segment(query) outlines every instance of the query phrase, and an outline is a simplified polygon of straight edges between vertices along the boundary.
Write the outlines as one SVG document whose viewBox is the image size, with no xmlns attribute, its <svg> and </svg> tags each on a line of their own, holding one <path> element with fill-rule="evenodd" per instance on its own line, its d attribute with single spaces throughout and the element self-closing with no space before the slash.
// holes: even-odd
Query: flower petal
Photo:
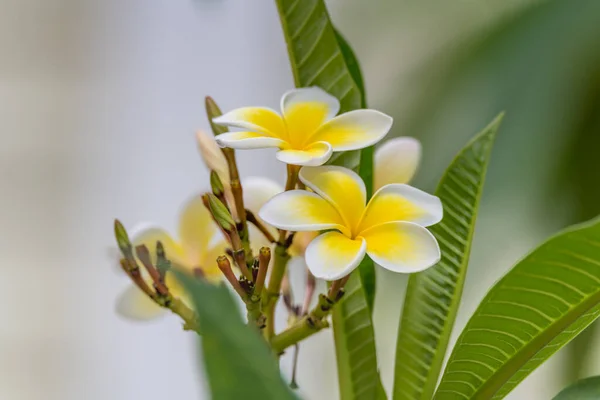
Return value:
<svg viewBox="0 0 600 400">
<path fill-rule="evenodd" d="M 325 123 L 310 139 L 310 141 L 324 141 L 330 143 L 334 151 L 345 151 L 359 149 L 367 147 L 376 143 L 384 137 L 389 131 L 392 125 L 393 119 L 387 115 L 375 110 L 364 109 L 351 111 L 340 115 Z"/>
<path fill-rule="evenodd" d="M 283 95 L 281 102 L 281 108 L 290 141 L 295 145 L 301 146 L 313 135 L 321 125 L 335 116 L 339 111 L 340 105 L 338 99 L 318 87 L 309 87 L 290 90 Z"/>
<path fill-rule="evenodd" d="M 132 230 L 131 241 L 133 246 L 144 245 L 147 247 L 150 253 L 152 262 L 156 262 L 156 245 L 157 241 L 161 241 L 167 257 L 172 261 L 178 263 L 185 264 L 184 254 L 181 246 L 173 240 L 173 238 L 164 229 L 147 225 L 137 227 Z"/>
<path fill-rule="evenodd" d="M 258 215 L 259 211 L 265 203 L 276 195 L 284 191 L 283 187 L 277 183 L 267 178 L 259 177 L 250 177 L 242 181 L 244 202 L 246 208 L 254 213 L 257 218 L 268 228 L 272 235 L 276 236 L 277 230 L 262 220 Z M 253 251 L 257 251 L 264 246 L 270 246 L 271 244 L 257 228 L 250 224 L 249 227 L 249 233 Z"/>
<path fill-rule="evenodd" d="M 399 183 L 408 184 L 413 177 L 419 164 L 421 156 L 421 144 L 417 139 L 409 137 L 399 137 L 387 141 L 382 145 L 376 149 L 374 158 L 375 162 L 375 172 L 374 177 L 376 190 L 388 184 Z"/>
<path fill-rule="evenodd" d="M 361 232 L 365 230 L 384 223 L 395 221 L 404 221 L 413 222 L 422 226 L 429 226 L 438 223 L 442 218 L 443 214 L 443 210 L 441 202 L 439 198 L 420 190 L 405 184 L 393 184 L 385 186 L 377 191 L 372 198 L 366 208 L 359 225 L 358 232 Z"/>
<path fill-rule="evenodd" d="M 363 181 L 356 173 L 349 169 L 337 166 L 323 166 L 313 168 L 305 167 L 300 170 L 299 179 L 309 188 L 331 203 L 340 213 L 347 227 L 351 229 L 357 226 L 365 208 L 366 200 L 366 189 Z"/>
<path fill-rule="evenodd" d="M 210 282 L 216 284 L 222 280 L 223 276 L 218 266 L 216 261 L 218 257 L 226 254 L 226 249 L 229 247 L 227 242 L 225 240 L 221 240 L 214 245 L 209 248 L 205 253 L 204 257 L 200 263 L 197 267 L 200 268 L 206 279 Z"/>
<path fill-rule="evenodd" d="M 334 229 L 345 230 L 342 218 L 332 205 L 318 195 L 304 190 L 293 190 L 276 195 L 261 208 L 259 215 L 265 222 L 278 228 L 293 231 L 313 231 L 329 229 Z"/>
<path fill-rule="evenodd" d="M 305 257 L 308 268 L 315 277 L 329 281 L 339 279 L 351 273 L 360 263 L 365 256 L 366 244 L 365 239 L 357 239 L 353 240 L 338 232 L 327 232 L 320 235 L 309 244 L 306 250 Z"/>
<path fill-rule="evenodd" d="M 146 321 L 154 319 L 165 314 L 165 309 L 159 306 L 153 301 L 143 292 L 136 286 L 132 284 L 119 296 L 116 306 L 116 312 L 120 315 L 126 318 L 139 321 Z"/>
<path fill-rule="evenodd" d="M 303 257 L 305 253 L 306 249 L 312 240 L 319 235 L 319 232 L 314 231 L 308 232 L 297 232 L 294 236 L 292 244 L 288 250 L 291 256 L 296 257 L 294 256 L 299 256 Z"/>
<path fill-rule="evenodd" d="M 281 161 L 287 164 L 307 166 L 317 166 L 322 165 L 330 159 L 332 152 L 332 148 L 327 142 L 316 142 L 302 150 L 289 149 L 281 150 L 276 153 L 276 158 Z"/>
<path fill-rule="evenodd" d="M 231 111 L 218 117 L 213 118 L 213 122 L 222 125 L 241 128 L 261 133 L 265 135 L 277 138 L 285 138 L 285 126 L 282 117 L 272 109 L 264 107 L 243 107 Z"/>
<path fill-rule="evenodd" d="M 188 201 L 182 210 L 179 221 L 179 235 L 186 262 L 183 266 L 190 268 L 195 268 L 204 258 L 210 243 L 216 235 L 223 236 L 203 203 L 201 195 L 197 195 Z"/>
<path fill-rule="evenodd" d="M 391 271 L 409 273 L 421 271 L 434 265 L 440 260 L 441 254 L 438 244 L 434 236 L 425 228 L 417 224 L 409 222 L 391 222 L 378 225 L 361 233 L 367 244 L 367 254 L 372 258 L 374 262 Z"/>
<path fill-rule="evenodd" d="M 270 148 L 278 148 L 285 145 L 284 141 L 280 139 L 253 132 L 229 132 L 218 135 L 215 139 L 219 146 L 237 149 L 247 149 Z"/>
<path fill-rule="evenodd" d="M 246 208 L 255 213 L 257 213 L 266 202 L 276 195 L 284 191 L 284 187 L 273 180 L 263 177 L 249 177 L 242 180 L 244 204 Z"/>
</svg>

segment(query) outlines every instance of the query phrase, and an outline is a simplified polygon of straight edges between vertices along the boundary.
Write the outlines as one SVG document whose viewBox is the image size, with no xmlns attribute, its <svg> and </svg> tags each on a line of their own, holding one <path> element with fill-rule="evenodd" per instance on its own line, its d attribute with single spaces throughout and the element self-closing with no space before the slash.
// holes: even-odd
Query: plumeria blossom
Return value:
<svg viewBox="0 0 600 400">
<path fill-rule="evenodd" d="M 298 176 L 310 191 L 300 190 L 287 191 L 276 196 L 264 205 L 259 214 L 266 222 L 278 228 L 293 231 L 326 231 L 310 242 L 305 252 L 306 262 L 310 270 L 316 277 L 328 280 L 340 279 L 353 271 L 367 254 L 379 265 L 392 271 L 409 273 L 423 270 L 435 264 L 440 258 L 440 250 L 435 237 L 425 228 L 442 220 L 443 211 L 440 199 L 405 184 L 389 184 L 379 189 L 367 205 L 365 184 L 357 174 L 346 168 L 334 166 L 318 167 L 303 167 Z"/>
<path fill-rule="evenodd" d="M 228 245 L 203 203 L 200 195 L 196 195 L 184 206 L 179 219 L 178 239 L 173 238 L 166 230 L 158 227 L 148 227 L 134 230 L 132 237 L 132 246 L 144 245 L 148 248 L 153 257 L 156 253 L 156 242 L 160 241 L 163 245 L 167 256 L 174 266 L 191 274 L 195 269 L 199 269 L 203 276 L 209 281 L 218 282 L 222 275 L 216 264 L 216 258 L 223 254 Z M 121 296 L 117 305 L 117 311 L 122 315 L 133 319 L 142 320 L 152 319 L 161 315 L 166 310 L 155 303 L 135 285 L 131 284 Z M 167 272 L 166 278 L 166 284 L 173 296 L 187 300 L 183 289 L 173 275 Z M 151 286 L 151 279 L 147 275 L 146 279 Z"/>
<path fill-rule="evenodd" d="M 152 226 L 135 229 L 132 235 L 133 247 L 144 244 L 153 256 L 156 252 L 156 242 L 161 240 L 168 258 L 175 267 L 190 273 L 201 273 L 209 282 L 218 283 L 222 278 L 222 274 L 216 263 L 216 258 L 224 254 L 228 244 L 207 210 L 203 204 L 200 194 L 195 196 L 184 206 L 180 216 L 177 239 L 164 229 Z M 117 304 L 117 311 L 122 315 L 131 319 L 142 320 L 150 320 L 163 314 L 166 310 L 160 307 L 136 286 L 132 283 L 121 295 Z M 244 198 L 247 208 L 256 213 L 263 206 L 266 201 L 283 190 L 281 186 L 265 178 L 256 177 L 243 180 L 244 191 Z M 271 245 L 258 229 L 250 224 L 249 233 L 253 252 L 258 255 L 258 250 L 262 247 Z M 172 274 L 166 273 L 166 285 L 174 296 L 188 302 L 187 297 L 182 288 Z M 152 280 L 147 275 L 146 280 L 152 287 Z M 145 273 L 145 269 L 141 268 L 141 272 Z"/>
<path fill-rule="evenodd" d="M 416 172 L 421 158 L 421 144 L 417 139 L 410 137 L 399 137 L 388 140 L 382 145 L 375 150 L 374 159 L 374 189 L 375 191 L 388 184 L 409 184 Z M 295 236 L 290 251 L 293 255 L 299 255 L 303 256 L 307 247 L 310 243 L 318 234 L 318 232 L 298 232 Z"/>
<path fill-rule="evenodd" d="M 364 109 L 347 112 L 336 117 L 340 109 L 340 103 L 336 98 L 318 87 L 292 89 L 281 98 L 281 115 L 267 107 L 246 107 L 235 109 L 213 120 L 213 122 L 226 126 L 240 128 L 245 131 L 220 134 L 216 139 L 220 146 L 238 149 L 279 148 L 276 157 L 281 161 L 288 164 L 307 166 L 316 166 L 324 164 L 331 156 L 332 152 L 354 150 L 370 146 L 382 139 L 391 128 L 392 118 L 376 110 Z"/>
</svg>

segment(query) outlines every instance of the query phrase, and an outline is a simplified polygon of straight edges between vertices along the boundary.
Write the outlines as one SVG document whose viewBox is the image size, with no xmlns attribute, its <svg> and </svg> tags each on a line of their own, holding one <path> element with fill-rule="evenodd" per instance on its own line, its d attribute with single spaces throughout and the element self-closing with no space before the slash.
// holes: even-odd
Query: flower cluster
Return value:
<svg viewBox="0 0 600 400">
<path fill-rule="evenodd" d="M 340 166 L 324 165 L 334 152 L 362 149 L 378 142 L 388 133 L 392 125 L 392 118 L 378 111 L 365 109 L 339 114 L 340 105 L 337 99 L 318 87 L 291 90 L 281 99 L 281 114 L 266 107 L 243 107 L 212 118 L 214 124 L 241 129 L 212 136 L 200 131 L 197 138 L 202 158 L 211 171 L 211 195 L 195 195 L 182 209 L 177 240 L 163 229 L 155 227 L 140 229 L 132 237 L 133 246 L 142 246 L 155 255 L 158 245 L 167 255 L 172 265 L 209 281 L 217 282 L 224 275 L 253 310 L 258 297 L 269 324 L 269 310 L 280 291 L 285 272 L 272 273 L 268 288 L 265 282 L 266 271 L 258 271 L 259 257 L 254 261 L 252 254 L 266 254 L 263 248 L 278 245 L 285 254 L 303 257 L 313 276 L 335 282 L 349 275 L 367 254 L 377 264 L 391 271 L 409 273 L 423 270 L 435 264 L 441 257 L 435 237 L 425 228 L 440 221 L 444 212 L 438 198 L 408 185 L 418 167 L 421 151 L 419 142 L 412 138 L 402 137 L 387 141 L 375 151 L 374 180 L 375 194 L 368 200 L 364 182 L 354 171 Z M 277 159 L 289 165 L 286 188 L 265 178 L 239 179 L 232 149 L 251 149 L 277 147 Z M 161 313 L 160 302 L 133 286 L 123 294 L 119 303 L 120 314 L 139 319 L 149 319 Z M 172 297 L 187 299 L 179 285 L 167 272 L 164 283 Z M 239 269 L 239 280 L 227 266 L 232 262 Z M 150 284 L 152 278 L 146 275 L 142 277 Z"/>
</svg>

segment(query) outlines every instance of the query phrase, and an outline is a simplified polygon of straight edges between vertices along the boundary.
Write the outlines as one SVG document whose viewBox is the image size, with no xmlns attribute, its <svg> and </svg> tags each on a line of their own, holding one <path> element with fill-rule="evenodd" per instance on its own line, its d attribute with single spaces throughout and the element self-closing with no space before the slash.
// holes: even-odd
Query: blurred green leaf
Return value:
<svg viewBox="0 0 600 400">
<path fill-rule="evenodd" d="M 340 302 L 333 307 L 333 325 L 338 371 L 338 378 L 340 389 L 340 399 L 345 400 L 369 400 L 386 398 L 379 376 L 371 315 L 359 276 L 358 271 L 354 271 L 345 286 L 345 294 Z"/>
<path fill-rule="evenodd" d="M 202 354 L 212 399 L 216 400 L 243 399 L 257 399 L 292 400 L 296 399 L 281 377 L 275 357 L 256 329 L 245 324 L 241 319 L 237 305 L 227 289 L 222 285 L 217 286 L 206 283 L 178 271 L 173 271 L 191 297 L 196 311 L 202 323 L 203 336 L 201 340 Z"/>
<path fill-rule="evenodd" d="M 440 245 L 442 253 L 442 259 L 436 266 L 410 276 L 400 324 L 397 346 L 394 387 L 394 399 L 412 400 L 417 399 L 429 400 L 434 393 L 460 302 L 464 283 L 478 210 L 490 156 L 496 133 L 502 120 L 502 115 L 499 115 L 470 142 L 461 151 L 447 169 L 438 186 L 435 194 L 441 199 L 444 209 L 444 218 L 440 223 L 430 228 Z"/>
<path fill-rule="evenodd" d="M 296 87 L 319 86 L 339 99 L 342 112 L 361 108 L 364 104 L 364 89 L 358 63 L 352 49 L 340 34 L 336 32 L 331 22 L 323 0 L 276 0 L 293 73 Z M 333 317 L 336 342 L 336 353 L 338 360 L 339 378 L 343 399 L 356 399 L 360 398 L 373 399 L 375 394 L 383 391 L 378 371 L 370 306 L 373 302 L 375 290 L 374 264 L 366 259 L 359 268 L 359 280 L 355 272 L 347 285 L 347 296 L 334 309 Z M 371 158 L 370 164 L 364 163 L 359 169 L 372 187 L 372 150 L 368 150 L 366 158 Z"/>
<path fill-rule="evenodd" d="M 553 400 L 595 400 L 600 399 L 600 376 L 596 376 L 581 380 L 566 388 L 553 398 Z"/>
<path fill-rule="evenodd" d="M 451 355 L 435 396 L 435 400 L 458 399 L 500 399 L 507 395 L 514 387 L 554 353 L 576 336 L 600 315 L 600 217 L 589 222 L 572 227 L 548 240 L 521 261 L 490 290 L 464 328 Z"/>
</svg>

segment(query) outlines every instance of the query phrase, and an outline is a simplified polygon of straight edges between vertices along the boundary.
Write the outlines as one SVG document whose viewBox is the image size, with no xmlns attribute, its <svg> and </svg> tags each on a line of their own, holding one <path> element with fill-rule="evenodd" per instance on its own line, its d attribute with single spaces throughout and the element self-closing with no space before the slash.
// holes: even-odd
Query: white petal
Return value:
<svg viewBox="0 0 600 400">
<path fill-rule="evenodd" d="M 358 232 L 365 230 L 380 224 L 396 221 L 407 221 L 416 223 L 422 226 L 429 226 L 437 223 L 443 218 L 443 210 L 441 202 L 439 198 L 411 186 L 403 184 L 393 184 L 385 186 L 377 191 L 369 202 L 366 208 L 359 225 Z"/>
<path fill-rule="evenodd" d="M 306 250 L 305 257 L 307 265 L 311 272 L 315 277 L 329 281 L 339 279 L 351 273 L 360 263 L 365 256 L 366 244 L 363 238 L 354 240 L 338 232 L 327 232 L 320 235 L 309 244 Z"/>
<path fill-rule="evenodd" d="M 414 223 L 406 222 L 392 222 L 376 226 L 362 233 L 361 235 L 367 242 L 367 253 L 374 262 L 391 271 L 405 273 L 409 273 L 421 271 L 434 265 L 440 260 L 441 254 L 438 244 L 434 236 L 425 228 Z"/>
<path fill-rule="evenodd" d="M 389 116 L 376 110 L 363 109 L 348 112 L 340 115 L 334 118 L 323 125 L 317 131 L 310 139 L 310 141 L 321 141 L 328 142 L 332 147 L 334 152 L 353 150 L 364 148 L 373 145 L 382 139 L 389 131 L 394 120 Z"/>
<path fill-rule="evenodd" d="M 273 226 L 282 229 L 294 231 L 313 231 L 329 229 L 335 229 L 344 230 L 343 224 L 343 220 L 340 215 L 331 204 L 316 194 L 303 190 L 293 190 L 278 194 L 266 203 L 260 210 L 259 215 L 264 221 Z"/>
<path fill-rule="evenodd" d="M 262 134 L 253 132 L 229 132 L 218 135 L 215 139 L 219 146 L 237 149 L 248 149 L 271 148 L 277 148 L 281 147 L 286 143 L 282 140 L 277 138 L 266 136 Z"/>
<path fill-rule="evenodd" d="M 256 214 L 265 203 L 276 195 L 284 191 L 284 187 L 273 180 L 263 177 L 249 177 L 242 180 L 243 194 L 245 207 Z"/>
<path fill-rule="evenodd" d="M 126 318 L 139 321 L 146 321 L 155 319 L 165 314 L 165 309 L 161 308 L 136 286 L 132 284 L 119 296 L 116 306 L 116 310 L 118 314 Z"/>
<path fill-rule="evenodd" d="M 326 119 L 328 120 L 334 117 L 339 112 L 340 106 L 339 100 L 319 87 L 313 86 L 314 87 L 298 88 L 290 90 L 284 94 L 281 100 L 281 109 L 282 115 L 286 116 L 286 111 L 289 111 L 291 107 L 299 103 L 310 103 L 312 102 L 325 104 L 328 110 Z"/>
<path fill-rule="evenodd" d="M 382 145 L 376 149 L 374 157 L 375 177 L 375 188 L 378 189 L 388 184 L 397 183 L 401 183 L 408 184 L 415 174 L 421 158 L 421 144 L 417 139 L 410 137 L 400 137 L 388 140 Z"/>
<path fill-rule="evenodd" d="M 284 149 L 276 153 L 276 157 L 278 160 L 288 164 L 306 166 L 319 166 L 328 161 L 332 153 L 332 148 L 327 142 L 316 142 L 303 150 Z"/>
<path fill-rule="evenodd" d="M 213 118 L 213 122 L 222 125 L 240 128 L 262 133 L 264 135 L 275 137 L 284 138 L 285 126 L 282 117 L 273 110 L 265 107 L 242 107 L 231 111 L 218 117 Z"/>
<path fill-rule="evenodd" d="M 261 219 L 257 212 L 272 198 L 276 195 L 283 192 L 284 188 L 277 183 L 267 178 L 261 177 L 250 177 L 242 180 L 244 203 L 246 208 L 254 213 L 259 220 L 264 223 L 274 237 L 277 235 L 277 230 Z M 253 250 L 257 251 L 264 246 L 270 246 L 269 242 L 259 230 L 250 224 L 249 227 L 251 243 Z"/>
</svg>

